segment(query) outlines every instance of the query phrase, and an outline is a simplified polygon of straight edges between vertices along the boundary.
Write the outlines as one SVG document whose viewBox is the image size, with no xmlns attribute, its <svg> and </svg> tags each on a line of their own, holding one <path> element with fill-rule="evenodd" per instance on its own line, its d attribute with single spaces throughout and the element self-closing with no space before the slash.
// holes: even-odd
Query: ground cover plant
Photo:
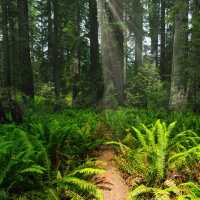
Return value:
<svg viewBox="0 0 200 200">
<path fill-rule="evenodd" d="M 0 144 L 1 148 L 0 157 L 2 164 L 0 168 L 0 186 L 2 199 L 15 199 L 19 198 L 30 199 L 45 199 L 50 195 L 49 199 L 53 199 L 70 198 L 82 199 L 92 197 L 98 199 L 102 199 L 102 195 L 99 189 L 94 184 L 90 183 L 88 177 L 102 172 L 102 170 L 95 167 L 95 163 L 86 159 L 88 152 L 93 148 L 95 148 L 94 134 L 98 121 L 98 117 L 93 111 L 80 111 L 78 115 L 72 109 L 59 114 L 55 114 L 51 113 L 40 116 L 36 115 L 26 119 L 24 124 L 18 126 L 14 124 L 10 125 L 0 125 L 0 132 L 1 137 Z M 99 142 L 96 139 L 96 144 Z"/>
<path fill-rule="evenodd" d="M 127 173 L 127 177 L 129 177 L 129 183 L 132 188 L 128 199 L 196 199 L 200 198 L 199 177 L 199 156 L 200 149 L 199 142 L 200 138 L 199 135 L 191 130 L 186 130 L 178 133 L 175 128 L 177 123 L 175 122 L 168 125 L 167 124 L 158 120 L 153 124 L 148 127 L 142 123 L 138 128 L 132 126 L 131 129 L 127 129 L 127 134 L 121 142 L 114 141 L 112 142 L 108 142 L 108 144 L 113 144 L 119 146 L 120 150 L 120 155 L 116 158 L 119 165 L 123 172 Z"/>
<path fill-rule="evenodd" d="M 92 158 L 90 153 L 103 144 L 113 144 L 120 153 L 116 158 L 119 168 L 123 173 L 131 190 L 128 199 L 195 199 L 199 198 L 199 156 L 200 150 L 199 119 L 198 115 L 190 113 L 166 113 L 147 110 L 128 108 L 121 108 L 117 110 L 106 110 L 102 112 L 86 109 L 66 109 L 61 112 L 41 111 L 39 107 L 35 107 L 33 112 L 30 108 L 25 115 L 24 123 L 19 125 L 13 124 L 4 124 L 0 125 L 0 157 L 1 161 L 0 172 L 0 177 L 1 199 L 75 199 L 103 199 L 102 192 L 91 178 L 100 173 L 104 173 L 103 169 L 96 166 L 96 161 Z M 109 131 L 109 135 L 113 138 L 108 139 L 105 131 Z M 177 122 L 171 122 L 176 118 Z M 157 120 L 159 116 L 162 120 Z M 110 139 L 115 140 L 110 143 Z"/>
</svg>

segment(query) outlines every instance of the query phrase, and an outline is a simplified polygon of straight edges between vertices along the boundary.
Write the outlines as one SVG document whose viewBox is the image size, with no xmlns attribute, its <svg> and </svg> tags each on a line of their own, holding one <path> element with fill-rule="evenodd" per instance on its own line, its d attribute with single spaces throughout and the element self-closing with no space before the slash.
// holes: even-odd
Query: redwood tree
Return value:
<svg viewBox="0 0 200 200">
<path fill-rule="evenodd" d="M 33 97 L 34 95 L 34 90 L 33 75 L 33 71 L 31 63 L 30 51 L 30 47 L 29 28 L 29 21 L 28 0 L 17 0 L 18 12 L 18 24 L 19 30 L 18 34 L 19 46 L 19 64 L 21 75 L 21 88 L 23 93 L 28 96 Z"/>
</svg>

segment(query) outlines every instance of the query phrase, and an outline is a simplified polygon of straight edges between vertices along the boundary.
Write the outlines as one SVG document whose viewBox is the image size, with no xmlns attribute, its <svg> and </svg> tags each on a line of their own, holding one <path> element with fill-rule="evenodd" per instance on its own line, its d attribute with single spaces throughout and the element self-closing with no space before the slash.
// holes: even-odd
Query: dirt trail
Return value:
<svg viewBox="0 0 200 200">
<path fill-rule="evenodd" d="M 98 184 L 102 189 L 104 196 L 104 200 L 126 200 L 128 193 L 128 187 L 122 177 L 113 159 L 114 155 L 114 154 L 113 150 L 107 149 L 105 149 L 100 151 L 100 155 L 98 156 L 98 160 L 103 161 L 101 165 L 106 169 L 106 172 L 103 174 L 96 177 L 96 180 Z"/>
</svg>

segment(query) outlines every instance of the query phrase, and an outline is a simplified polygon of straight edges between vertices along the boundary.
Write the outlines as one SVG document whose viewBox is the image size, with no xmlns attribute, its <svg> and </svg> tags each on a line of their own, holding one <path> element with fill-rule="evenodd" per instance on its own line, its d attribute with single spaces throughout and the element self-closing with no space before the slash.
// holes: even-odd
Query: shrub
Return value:
<svg viewBox="0 0 200 200">
<path fill-rule="evenodd" d="M 167 92 L 166 92 L 160 79 L 159 73 L 155 66 L 150 64 L 139 68 L 137 74 L 132 77 L 128 82 L 126 93 L 127 97 L 127 101 L 128 105 L 138 106 L 149 107 L 157 108 L 167 104 Z"/>
</svg>

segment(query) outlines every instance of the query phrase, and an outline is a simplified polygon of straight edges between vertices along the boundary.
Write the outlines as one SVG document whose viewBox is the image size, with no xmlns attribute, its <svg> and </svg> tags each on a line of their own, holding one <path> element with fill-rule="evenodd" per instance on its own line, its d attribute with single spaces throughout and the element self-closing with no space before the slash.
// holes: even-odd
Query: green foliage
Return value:
<svg viewBox="0 0 200 200">
<path fill-rule="evenodd" d="M 30 135 L 21 129 L 11 125 L 12 126 L 4 126 L 3 129 L 0 129 L 1 135 L 3 130 L 5 132 L 3 136 L 1 136 L 0 145 L 2 147 L 0 153 L 0 159 L 2 163 L 0 167 L 0 185 L 6 187 L 7 191 L 11 190 L 16 187 L 23 187 L 23 185 L 25 189 L 28 184 L 32 185 L 32 183 L 29 179 L 30 174 L 34 174 L 40 179 L 45 172 L 48 167 L 45 162 L 44 156 L 45 154 L 44 150 L 41 144 L 41 141 L 37 140 L 34 136 Z"/>
<path fill-rule="evenodd" d="M 55 191 L 59 200 L 64 193 L 65 189 L 61 185 L 70 186 L 70 193 L 69 198 L 76 199 L 74 196 L 87 199 L 91 197 L 98 199 L 100 199 L 100 193 L 94 184 L 88 182 L 88 178 L 96 174 L 104 172 L 100 169 L 96 169 L 94 163 L 90 162 L 79 168 L 76 167 L 82 165 L 89 150 L 95 148 L 99 143 L 94 134 L 98 121 L 98 116 L 93 112 L 88 110 L 82 111 L 66 110 L 61 113 L 46 113 L 31 108 L 25 116 L 25 123 L 20 126 L 12 125 L 0 125 L 0 159 L 1 163 L 0 170 L 0 187 L 1 191 L 0 195 L 4 196 L 8 195 L 8 198 L 19 199 L 47 199 L 47 195 L 51 196 L 49 199 L 55 199 L 56 196 L 52 197 L 51 193 L 46 191 Z M 58 170 L 63 174 L 63 182 L 58 182 L 55 175 Z M 58 192 L 56 188 L 61 187 Z M 47 188 L 51 188 L 51 190 L 45 189 Z"/>
<path fill-rule="evenodd" d="M 142 123 L 145 124 L 151 124 L 158 119 L 160 119 L 164 121 L 168 124 L 176 120 L 177 124 L 173 133 L 185 131 L 183 130 L 195 130 L 196 133 L 199 133 L 200 129 L 200 120 L 199 116 L 193 113 L 187 112 L 169 112 L 165 110 L 155 110 L 149 109 L 127 108 L 119 108 L 116 110 L 106 110 L 105 113 L 105 117 L 106 117 L 105 121 L 115 132 L 120 133 L 123 137 L 126 132 L 126 130 L 131 128 L 133 126 L 138 127 L 138 125 Z"/>
<path fill-rule="evenodd" d="M 172 195 L 174 200 L 188 200 L 186 199 L 192 200 L 196 200 L 200 198 L 200 196 L 194 191 L 196 191 L 200 192 L 200 187 L 199 187 L 193 183 L 189 182 L 187 183 L 181 184 L 177 186 L 174 186 L 163 189 L 157 188 L 147 187 L 143 185 L 141 185 L 135 189 L 131 191 L 127 200 L 139 200 L 142 195 L 149 195 L 153 196 L 153 199 L 156 200 L 168 200 L 172 199 Z"/>
<path fill-rule="evenodd" d="M 119 145 L 121 152 L 118 157 L 117 160 L 122 170 L 130 175 L 134 177 L 132 183 L 135 188 L 130 195 L 130 199 L 136 199 L 136 197 L 146 193 L 154 194 L 156 199 L 170 199 L 171 192 L 169 188 L 165 190 L 161 190 L 166 180 L 171 180 L 174 175 L 170 175 L 170 171 L 176 171 L 176 174 L 182 168 L 189 167 L 191 163 L 197 163 L 199 160 L 199 147 L 200 137 L 194 132 L 189 130 L 174 134 L 176 123 L 175 121 L 167 126 L 166 123 L 157 120 L 153 126 L 148 127 L 142 123 L 139 128 L 133 127 L 129 130 L 128 135 L 123 141 L 127 144 L 125 145 L 119 142 L 110 142 L 109 144 Z M 180 190 L 179 185 L 174 185 L 176 186 L 175 190 Z M 179 192 L 173 192 L 176 194 Z"/>
<path fill-rule="evenodd" d="M 86 162 L 85 158 L 88 158 L 88 153 L 104 141 L 104 139 L 98 137 L 95 133 L 99 123 L 106 123 L 106 127 L 110 127 L 113 133 L 112 137 L 118 141 L 108 143 L 119 146 L 121 151 L 117 160 L 121 169 L 133 178 L 131 185 L 138 191 L 144 186 L 144 191 L 149 189 L 149 193 L 141 194 L 138 198 L 148 198 L 155 194 L 163 194 L 163 198 L 173 194 L 170 190 L 172 186 L 176 186 L 175 190 L 179 190 L 182 183 L 176 184 L 172 176 L 171 171 L 175 171 L 176 174 L 182 174 L 186 180 L 199 182 L 194 171 L 200 170 L 197 164 L 199 160 L 199 140 L 200 121 L 198 116 L 191 113 L 182 113 L 146 110 L 139 109 L 121 108 L 115 111 L 111 110 L 98 114 L 91 110 L 64 109 L 62 112 L 53 112 L 43 107 L 39 107 L 40 103 L 36 106 L 30 107 L 25 114 L 25 120 L 23 125 L 0 125 L 0 194 L 0 199 L 20 199 L 39 200 L 46 199 L 59 200 L 63 198 L 72 199 L 101 199 L 101 193 L 94 183 L 90 182 L 92 176 L 103 172 L 103 169 L 97 169 L 92 159 Z M 176 198 L 182 199 L 191 194 L 191 190 L 196 191 L 195 196 L 199 195 L 198 190 L 193 188 L 188 192 L 184 192 Z M 167 122 L 163 123 L 159 119 L 155 124 L 147 126 L 143 124 L 152 124 L 158 117 Z M 177 123 L 168 123 L 176 119 Z M 165 182 L 171 183 L 165 187 Z M 119 138 L 122 142 L 118 142 Z"/>
<path fill-rule="evenodd" d="M 102 192 L 92 183 L 86 180 L 85 179 L 90 176 L 96 175 L 104 172 L 105 171 L 101 169 L 89 168 L 79 168 L 64 176 L 63 177 L 59 171 L 57 172 L 56 185 L 56 191 L 52 189 L 48 189 L 48 197 L 52 197 L 49 199 L 56 199 L 54 200 L 60 199 L 59 196 L 61 196 L 62 191 L 65 190 L 64 194 L 65 198 L 75 199 L 79 200 L 83 200 L 88 198 L 88 195 L 91 196 L 97 200 L 103 200 Z"/>
<path fill-rule="evenodd" d="M 110 110 L 106 110 L 104 113 L 105 119 L 105 123 L 107 123 L 111 128 L 115 130 L 115 132 L 119 134 L 124 131 L 125 128 L 129 127 L 129 124 L 127 118 L 127 112 L 124 110 L 118 110 L 114 112 L 115 111 Z"/>
<path fill-rule="evenodd" d="M 133 74 L 133 78 L 129 80 L 127 90 L 126 89 L 128 105 L 157 108 L 159 106 L 165 106 L 167 102 L 167 94 L 165 90 L 164 89 L 163 84 L 160 79 L 159 73 L 155 66 L 150 64 L 148 64 L 141 67 L 139 68 L 137 74 L 134 76 Z"/>
</svg>

